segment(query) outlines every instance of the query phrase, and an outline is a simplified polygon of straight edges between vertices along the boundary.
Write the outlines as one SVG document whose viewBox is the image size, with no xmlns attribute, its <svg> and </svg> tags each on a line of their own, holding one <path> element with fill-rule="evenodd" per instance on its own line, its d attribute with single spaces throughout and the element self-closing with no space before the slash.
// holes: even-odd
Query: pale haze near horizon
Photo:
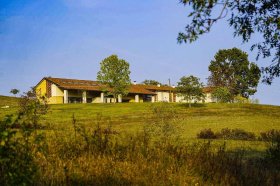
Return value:
<svg viewBox="0 0 280 186">
<path fill-rule="evenodd" d="M 67 78 L 95 80 L 100 61 L 112 54 L 116 54 L 130 63 L 131 75 L 131 80 L 140 82 L 146 79 L 153 79 L 167 84 L 169 77 L 175 86 L 182 76 L 194 75 L 198 77 L 206 84 L 209 75 L 208 66 L 218 49 L 226 49 L 236 47 L 246 51 L 249 56 L 249 60 L 257 63 L 260 67 L 270 65 L 270 59 L 261 59 L 255 62 L 256 52 L 249 51 L 251 44 L 262 39 L 259 35 L 253 37 L 250 43 L 242 44 L 242 39 L 233 37 L 233 31 L 225 20 L 215 25 L 210 33 L 203 36 L 196 42 L 191 44 L 177 44 L 177 35 L 179 31 L 183 31 L 185 25 L 190 21 L 187 17 L 188 9 L 177 1 L 163 0 L 145 1 L 111 0 L 105 1 L 83 0 L 79 1 L 69 0 L 32 0 L 12 1 L 0 0 L 0 95 L 12 95 L 8 92 L 13 88 L 20 89 L 22 93 L 35 85 L 45 76 Z M 280 80 L 278 77 L 271 86 L 260 83 L 257 92 L 252 98 L 259 99 L 262 104 L 280 105 Z"/>
</svg>

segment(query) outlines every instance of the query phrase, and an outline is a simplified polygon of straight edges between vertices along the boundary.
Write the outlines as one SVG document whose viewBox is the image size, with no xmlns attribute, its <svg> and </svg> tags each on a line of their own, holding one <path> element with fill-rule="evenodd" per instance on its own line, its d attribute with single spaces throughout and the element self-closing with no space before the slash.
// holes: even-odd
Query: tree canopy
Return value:
<svg viewBox="0 0 280 186">
<path fill-rule="evenodd" d="M 21 91 L 18 89 L 11 89 L 10 92 L 12 94 L 16 95 Z"/>
<path fill-rule="evenodd" d="M 257 90 L 257 86 L 261 75 L 259 67 L 254 63 L 248 61 L 248 55 L 244 52 L 236 48 L 231 49 L 219 50 L 212 61 L 210 62 L 209 69 L 211 73 L 208 79 L 208 85 L 215 87 L 226 87 L 230 92 L 233 97 L 239 94 L 246 98 L 254 94 Z"/>
<path fill-rule="evenodd" d="M 190 104 L 192 100 L 199 101 L 204 99 L 204 96 L 202 88 L 203 88 L 203 84 L 201 83 L 199 78 L 196 77 L 191 75 L 192 76 L 183 76 L 178 83 L 177 87 L 176 88 L 176 92 L 186 100 L 189 104 L 190 107 L 192 105 Z"/>
<path fill-rule="evenodd" d="M 248 42 L 251 38 L 253 34 L 258 33 L 262 35 L 263 40 L 253 44 L 251 50 L 257 49 L 258 53 L 256 59 L 258 60 L 261 55 L 264 58 L 273 56 L 271 64 L 261 69 L 264 75 L 263 83 L 264 82 L 271 84 L 274 78 L 280 76 L 280 0 L 250 0 L 246 1 L 232 0 L 179 0 L 183 5 L 191 7 L 192 11 L 188 15 L 192 20 L 185 28 L 185 32 L 180 32 L 177 39 L 179 43 L 187 42 L 191 43 L 198 39 L 200 35 L 210 32 L 213 25 L 222 19 L 228 17 L 227 21 L 228 21 L 230 27 L 233 27 L 234 31 L 234 36 L 238 36 L 242 37 L 243 42 Z"/>
<path fill-rule="evenodd" d="M 130 76 L 129 63 L 122 59 L 119 59 L 117 55 L 111 55 L 103 60 L 100 64 L 100 70 L 97 75 L 97 79 L 101 82 L 106 85 L 105 91 L 112 95 L 115 99 L 118 95 L 126 95 L 128 92 L 129 87 L 131 84 Z"/>
<path fill-rule="evenodd" d="M 147 85 L 163 85 L 161 83 L 155 80 L 144 80 L 142 83 L 142 84 Z"/>
</svg>

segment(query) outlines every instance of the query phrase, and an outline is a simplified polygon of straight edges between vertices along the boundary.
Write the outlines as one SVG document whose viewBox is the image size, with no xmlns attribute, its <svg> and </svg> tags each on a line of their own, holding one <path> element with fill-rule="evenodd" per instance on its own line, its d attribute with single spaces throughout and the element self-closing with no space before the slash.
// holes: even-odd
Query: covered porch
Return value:
<svg viewBox="0 0 280 186">
<path fill-rule="evenodd" d="M 65 89 L 63 92 L 63 102 L 64 104 L 71 103 L 104 103 L 105 101 L 104 97 L 104 93 L 100 91 L 79 90 L 72 89 L 68 90 L 67 90 Z"/>
</svg>

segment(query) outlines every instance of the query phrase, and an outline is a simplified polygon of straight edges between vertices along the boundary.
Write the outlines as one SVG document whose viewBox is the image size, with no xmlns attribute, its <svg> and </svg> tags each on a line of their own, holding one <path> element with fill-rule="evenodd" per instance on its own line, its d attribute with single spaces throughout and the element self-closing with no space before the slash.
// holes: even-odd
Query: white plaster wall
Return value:
<svg viewBox="0 0 280 186">
<path fill-rule="evenodd" d="M 157 92 L 157 101 L 160 102 L 169 102 L 169 92 Z"/>
<path fill-rule="evenodd" d="M 54 96 L 64 96 L 64 95 L 63 91 L 54 84 L 52 84 L 51 87 L 51 95 Z"/>
<path fill-rule="evenodd" d="M 185 100 L 184 100 L 183 96 L 178 96 L 180 95 L 176 94 L 176 102 L 183 103 L 187 101 Z"/>
<path fill-rule="evenodd" d="M 101 103 L 101 97 L 97 97 L 93 98 L 92 104 L 93 103 Z"/>
<path fill-rule="evenodd" d="M 209 103 L 214 101 L 213 100 L 211 96 L 211 93 L 206 93 L 205 96 L 205 103 Z M 177 93 L 176 98 L 176 102 L 186 103 L 188 101 L 184 100 L 183 96 L 179 96 Z M 194 103 L 196 101 L 193 100 L 190 102 Z M 199 101 L 199 103 L 202 103 L 204 101 Z"/>
<path fill-rule="evenodd" d="M 211 93 L 206 93 L 205 102 L 207 103 L 214 102 L 214 99 L 213 101 Z"/>
</svg>

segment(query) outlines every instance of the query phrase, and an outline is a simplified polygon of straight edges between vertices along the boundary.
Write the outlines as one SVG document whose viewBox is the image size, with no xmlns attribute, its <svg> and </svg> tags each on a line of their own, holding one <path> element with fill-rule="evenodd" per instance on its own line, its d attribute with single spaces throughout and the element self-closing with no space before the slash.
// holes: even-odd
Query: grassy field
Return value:
<svg viewBox="0 0 280 186">
<path fill-rule="evenodd" d="M 1 151 L 2 146 L 0 146 L 0 153 L 10 150 L 11 158 L 3 157 L 7 163 L 1 165 L 0 176 L 8 171 L 15 172 L 19 170 L 26 170 L 26 173 L 18 172 L 14 177 L 6 179 L 8 185 L 21 183 L 28 174 L 32 175 L 34 179 L 27 179 L 27 183 L 32 183 L 36 185 L 257 185 L 275 185 L 280 179 L 278 150 L 274 150 L 272 155 L 268 154 L 269 143 L 258 140 L 247 141 L 243 140 L 211 140 L 211 145 L 208 145 L 207 140 L 197 139 L 197 135 L 201 130 L 211 128 L 215 133 L 224 128 L 235 129 L 242 129 L 248 132 L 252 132 L 258 137 L 260 133 L 273 129 L 280 130 L 280 106 L 245 104 L 200 104 L 194 105 L 190 108 L 186 104 L 168 103 L 123 103 L 121 104 L 76 104 L 50 105 L 47 114 L 42 116 L 40 120 L 41 129 L 31 133 L 28 128 L 23 127 L 23 131 L 16 135 L 15 139 L 18 143 L 4 143 L 5 151 Z M 18 99 L 0 96 L 0 106 L 10 105 L 10 108 L 0 108 L 0 120 L 4 119 L 5 115 L 16 114 L 18 108 L 17 103 Z M 4 139 L 8 136 L 7 131 L 14 132 L 7 127 L 3 134 Z M 30 137 L 20 139 L 16 138 L 30 133 Z M 24 116 L 22 121 L 30 122 L 30 118 Z M 225 142 L 227 149 L 222 149 Z"/>
<path fill-rule="evenodd" d="M 195 138 L 197 133 L 201 130 L 206 128 L 210 128 L 214 131 L 217 131 L 223 128 L 238 128 L 258 134 L 260 132 L 272 129 L 280 129 L 280 107 L 277 106 L 246 104 L 204 104 L 194 105 L 190 108 L 184 104 L 171 103 L 170 105 L 175 111 L 183 130 L 183 136 L 186 138 Z M 116 130 L 123 131 L 134 132 L 142 128 L 144 122 L 148 124 L 151 114 L 151 108 L 159 103 L 123 103 L 119 104 L 76 104 L 50 105 L 49 110 L 47 115 L 43 117 L 42 124 L 48 124 L 52 127 L 59 129 L 65 129 L 71 126 L 73 113 L 79 123 L 83 123 L 85 125 L 91 125 L 95 123 L 97 115 L 101 115 L 105 118 L 111 121 L 112 127 Z M 5 115 L 15 113 L 17 109 L 18 98 L 10 97 L 0 96 L 0 106 L 10 105 L 10 108 L 0 110 L 0 119 L 4 117 Z"/>
<path fill-rule="evenodd" d="M 175 112 L 175 114 L 178 118 L 177 122 L 180 127 L 180 135 L 185 139 L 195 139 L 198 132 L 204 129 L 210 128 L 214 131 L 218 131 L 224 128 L 234 129 L 239 128 L 254 133 L 258 136 L 260 132 L 263 132 L 272 129 L 280 130 L 280 107 L 277 106 L 246 104 L 202 104 L 194 105 L 190 108 L 184 104 L 171 103 L 170 105 Z M 149 122 L 153 122 L 151 117 L 152 113 L 152 107 L 155 105 L 159 105 L 160 103 L 124 103 L 120 104 L 76 104 L 50 105 L 50 107 L 47 115 L 43 117 L 42 124 L 52 129 L 61 130 L 71 130 L 72 126 L 72 121 L 73 113 L 78 123 L 87 126 L 91 126 L 95 125 L 97 119 L 97 115 L 101 115 L 106 120 L 110 120 L 110 123 L 113 129 L 120 132 L 134 133 L 142 129 L 144 124 L 149 124 Z M 1 96 L 0 99 L 0 106 L 8 105 L 12 106 L 8 109 L 0 109 L 0 119 L 6 115 L 16 112 L 18 98 L 5 97 Z M 261 149 L 263 148 L 263 144 L 259 142 L 237 141 L 227 141 L 234 147 L 247 146 L 251 146 L 252 148 Z"/>
</svg>

